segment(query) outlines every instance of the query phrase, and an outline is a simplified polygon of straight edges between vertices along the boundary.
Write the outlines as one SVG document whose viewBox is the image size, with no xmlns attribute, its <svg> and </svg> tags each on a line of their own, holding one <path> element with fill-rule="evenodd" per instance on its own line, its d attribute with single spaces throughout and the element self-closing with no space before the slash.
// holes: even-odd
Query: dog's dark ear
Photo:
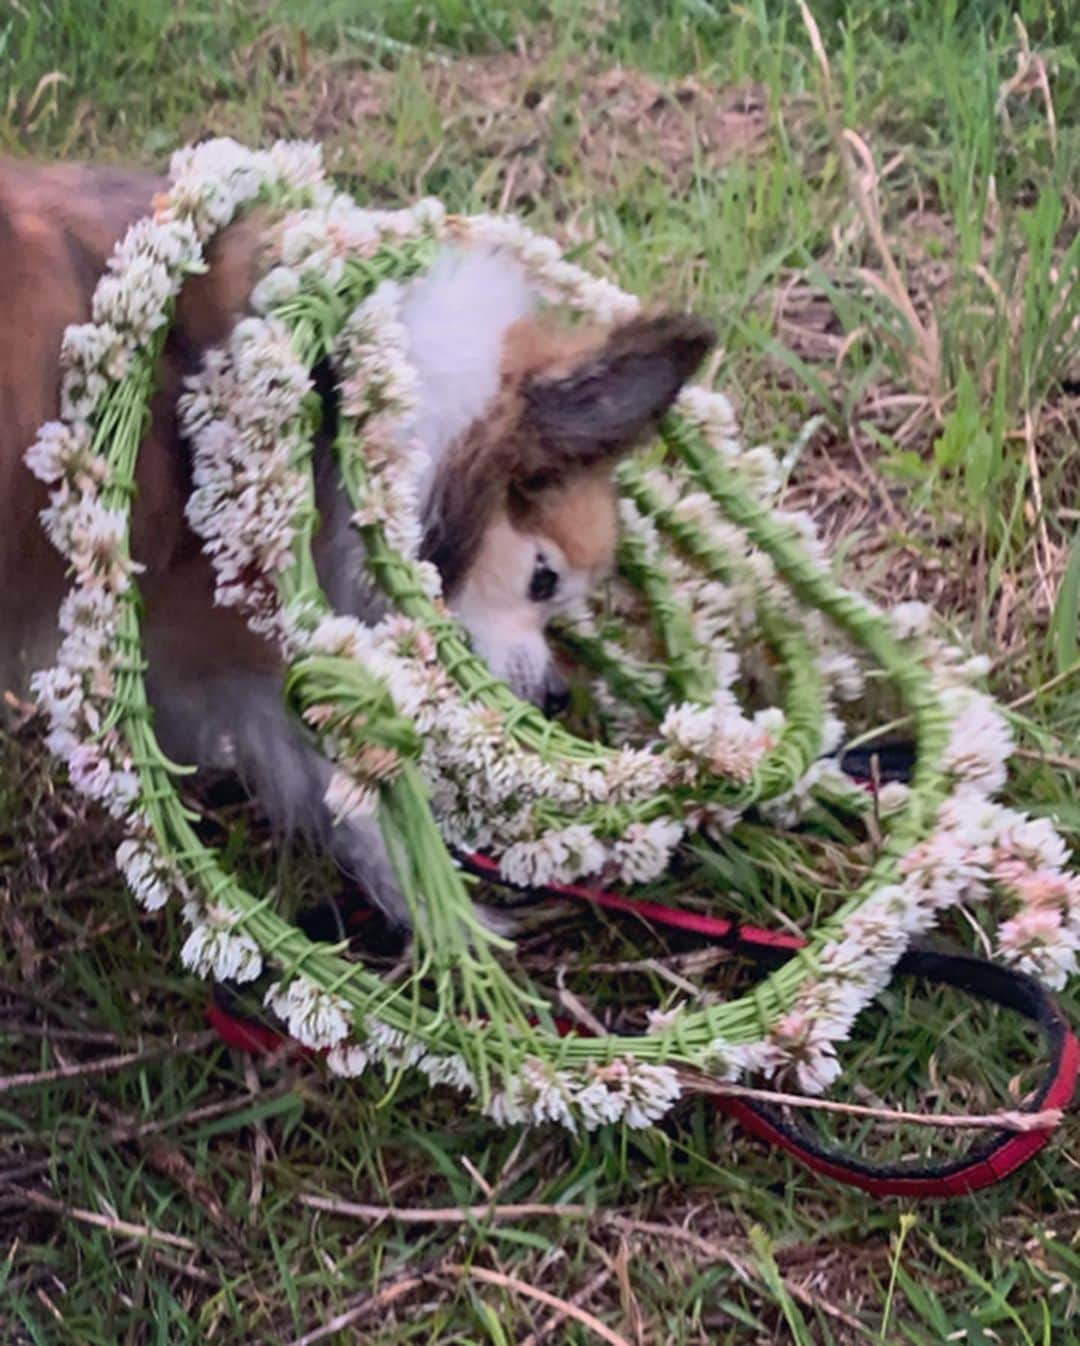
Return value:
<svg viewBox="0 0 1080 1346">
<path fill-rule="evenodd" d="M 539 489 L 572 473 L 616 458 L 637 444 L 668 410 L 683 384 L 691 377 L 716 339 L 710 324 L 688 315 L 668 315 L 634 319 L 614 330 L 605 344 L 564 375 L 535 375 L 523 384 L 524 421 L 532 433 L 526 437 L 526 459 L 515 474 L 517 483 L 526 490 Z"/>
</svg>

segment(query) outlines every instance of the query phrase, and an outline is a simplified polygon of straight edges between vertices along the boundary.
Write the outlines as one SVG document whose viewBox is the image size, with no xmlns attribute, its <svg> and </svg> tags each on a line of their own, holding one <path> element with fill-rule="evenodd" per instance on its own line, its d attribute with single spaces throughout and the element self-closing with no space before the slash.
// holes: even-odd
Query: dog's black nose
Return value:
<svg viewBox="0 0 1080 1346">
<path fill-rule="evenodd" d="M 569 706 L 571 698 L 570 686 L 559 674 L 550 674 L 545 685 L 543 705 L 544 714 L 549 718 L 554 718 L 562 714 Z"/>
</svg>

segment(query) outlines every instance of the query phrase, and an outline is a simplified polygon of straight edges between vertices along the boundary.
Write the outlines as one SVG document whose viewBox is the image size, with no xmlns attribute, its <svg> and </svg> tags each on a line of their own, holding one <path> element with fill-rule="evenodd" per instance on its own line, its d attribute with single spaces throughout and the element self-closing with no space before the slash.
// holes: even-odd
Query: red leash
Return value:
<svg viewBox="0 0 1080 1346">
<path fill-rule="evenodd" d="M 995 1133 L 960 1159 L 933 1164 L 878 1164 L 865 1162 L 827 1146 L 800 1115 L 796 1121 L 777 1107 L 745 1099 L 714 1097 L 715 1106 L 755 1135 L 787 1151 L 812 1170 L 877 1196 L 944 1197 L 971 1193 L 997 1183 L 1033 1158 L 1050 1141 L 1052 1129 Z M 1040 984 L 1023 974 L 962 954 L 915 950 L 903 956 L 896 975 L 921 977 L 930 983 L 949 985 L 1017 1012 L 1038 1026 L 1048 1049 L 1049 1065 L 1037 1090 L 1020 1111 L 1032 1112 L 1067 1107 L 1072 1100 L 1080 1067 L 1080 1045 L 1060 1008 Z M 540 891 L 554 898 L 580 900 L 610 910 L 632 914 L 655 924 L 699 934 L 765 962 L 782 961 L 806 943 L 801 937 L 664 906 L 581 885 L 549 885 Z M 265 1024 L 234 1015 L 215 1000 L 208 1008 L 208 1020 L 228 1047 L 264 1055 L 286 1048 L 292 1053 L 313 1055 Z M 497 862 L 483 856 L 462 857 L 467 868 L 487 880 L 500 882 Z"/>
<path fill-rule="evenodd" d="M 715 1096 L 715 1105 L 757 1136 L 789 1152 L 813 1170 L 878 1196 L 945 1197 L 971 1193 L 999 1182 L 1034 1157 L 1051 1140 L 1052 1129 L 997 1133 L 958 1160 L 929 1164 L 869 1164 L 824 1145 L 805 1120 L 792 1121 L 779 1108 L 749 1100 Z M 1038 1026 L 1048 1048 L 1049 1065 L 1040 1085 L 1021 1112 L 1067 1107 L 1073 1099 L 1080 1065 L 1080 1045 L 1060 1007 L 1040 984 L 1026 975 L 967 955 L 919 949 L 908 952 L 897 965 L 897 976 L 918 976 L 933 984 L 948 985 L 1017 1012 Z M 762 961 L 781 961 L 807 943 L 802 937 L 668 907 L 584 886 L 555 884 L 541 890 L 554 897 L 581 900 L 606 909 L 630 913 L 658 925 L 698 933 Z M 489 881 L 501 881 L 497 863 L 484 855 L 463 857 L 464 866 Z"/>
</svg>

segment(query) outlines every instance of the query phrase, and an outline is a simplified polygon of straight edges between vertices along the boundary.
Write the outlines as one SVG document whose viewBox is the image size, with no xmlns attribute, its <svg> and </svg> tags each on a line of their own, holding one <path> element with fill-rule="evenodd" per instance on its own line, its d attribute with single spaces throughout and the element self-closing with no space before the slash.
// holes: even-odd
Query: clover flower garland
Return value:
<svg viewBox="0 0 1080 1346">
<path fill-rule="evenodd" d="M 67 763 L 73 784 L 124 823 L 130 838 L 119 847 L 116 861 L 138 900 L 156 910 L 176 891 L 193 929 L 180 954 L 185 965 L 200 973 L 244 981 L 259 976 L 263 958 L 251 935 L 233 932 L 233 915 L 211 900 L 207 905 L 196 898 L 175 857 L 161 847 L 160 821 L 145 800 L 141 773 L 164 762 L 137 762 L 133 745 L 120 727 L 132 677 L 139 674 L 135 576 L 138 570 L 128 551 L 126 502 L 132 491 L 102 450 L 133 413 L 139 423 L 174 300 L 188 275 L 204 269 L 202 245 L 241 208 L 272 187 L 299 191 L 314 183 L 321 160 L 316 146 L 279 144 L 255 155 L 230 141 L 216 141 L 174 155 L 171 192 L 155 202 L 154 218 L 137 221 L 117 245 L 93 297 L 92 322 L 67 329 L 61 352 L 61 421 L 44 426 L 26 456 L 29 468 L 53 489 L 42 519 L 51 540 L 70 565 L 74 585 L 61 606 L 59 625 L 64 636 L 55 668 L 35 675 L 32 690 L 50 718 L 49 747 Z M 135 385 L 131 408 L 112 395 L 126 383 Z"/>
<path fill-rule="evenodd" d="M 602 870 L 606 853 L 589 829 L 580 825 L 549 831 L 539 839 L 514 843 L 502 856 L 503 874 L 512 881 L 524 885 L 548 882 Z M 501 726 L 490 718 L 486 726 L 475 715 L 461 755 L 464 776 L 475 793 L 494 777 L 511 793 L 519 795 L 529 782 L 507 771 L 505 759 L 497 761 Z M 662 867 L 683 832 L 679 823 L 656 820 L 648 827 L 638 826 L 613 848 L 622 860 L 622 877 L 629 881 L 651 877 Z M 698 756 L 716 757 L 709 708 L 684 707 L 670 710 L 664 723 L 677 746 L 692 745 Z M 402 351 L 402 342 L 388 301 L 396 292 L 387 291 L 361 309 L 353 323 L 355 333 L 367 338 L 376 337 L 383 352 Z M 833 1013 L 833 1021 L 846 1035 L 855 1014 L 880 988 L 880 981 L 864 971 L 857 976 L 848 968 L 845 975 L 846 1013 Z M 482 841 L 490 847 L 496 839 L 490 822 L 500 800 L 489 793 L 483 795 L 459 839 L 476 845 L 478 826 L 486 828 Z M 849 661 L 839 654 L 833 658 L 833 676 L 846 679 L 845 695 L 851 697 L 858 685 Z M 818 1064 L 801 1072 L 804 1085 L 825 1080 L 828 1073 L 821 1064 L 830 1058 L 823 1048 L 818 1048 L 811 1059 Z M 445 781 L 447 760 L 453 761 L 458 745 L 450 746 L 448 734 L 430 752 Z M 376 450 L 368 466 L 378 468 L 394 429 L 386 430 L 385 416 L 373 441 Z M 369 527 L 392 496 L 383 495 L 373 510 L 370 504 L 358 513 L 357 523 Z M 890 969 L 902 950 L 881 941 L 877 965 Z M 359 419 L 364 412 L 354 393 L 361 382 L 355 370 L 346 382 L 351 391 L 350 412 Z M 793 1037 L 790 1017 L 782 1024 L 789 1040 L 785 1059 L 804 1053 L 805 1047 Z M 714 702 L 713 711 L 731 712 L 742 719 L 734 700 L 722 694 Z M 692 500 L 688 510 L 683 496 L 683 514 L 697 512 L 699 523 L 703 507 L 713 507 L 707 497 Z M 806 539 L 806 520 L 782 515 L 782 522 Z M 367 357 L 367 365 L 385 378 L 394 363 L 389 357 L 380 364 Z M 824 1009 L 822 998 L 831 981 L 823 977 L 816 991 L 818 1009 Z M 398 509 L 406 510 L 411 502 L 407 491 L 397 491 Z M 735 757 L 727 762 L 729 773 L 738 775 L 742 766 Z M 905 909 L 899 906 L 894 913 L 901 932 Z M 896 894 L 885 890 L 890 910 L 896 906 Z M 447 797 L 437 789 L 438 776 L 435 772 L 435 803 Z M 428 735 L 442 727 L 438 722 L 423 727 Z M 376 403 L 390 401 L 375 386 Z M 454 834 L 443 807 L 444 830 Z M 449 701 L 445 682 L 441 688 L 443 701 Z M 408 536 L 418 540 L 418 528 L 412 528 Z M 700 422 L 702 401 L 698 397 L 696 407 Z M 443 725 L 453 723 L 451 715 L 444 714 Z M 768 565 L 761 579 L 772 577 Z M 770 1064 L 765 1055 L 760 1064 Z"/>
<path fill-rule="evenodd" d="M 129 834 L 116 858 L 136 896 L 153 909 L 177 892 L 193 928 L 181 956 L 202 974 L 252 980 L 262 969 L 261 939 L 274 945 L 286 974 L 267 999 L 300 1041 L 327 1052 L 330 1069 L 354 1075 L 376 1062 L 473 1092 L 497 1120 L 648 1125 L 679 1096 L 671 1059 L 733 1075 L 749 1069 L 794 1073 L 805 1090 L 826 1088 L 839 1070 L 834 1047 L 888 978 L 909 939 L 948 906 L 1001 893 L 1017 912 L 998 929 L 998 954 L 1058 986 L 1075 968 L 1080 936 L 1080 891 L 1053 828 L 993 802 L 1012 742 L 992 703 L 965 684 L 979 669 L 948 659 L 933 688 L 908 646 L 922 614 L 896 612 L 897 630 L 860 598 L 834 589 L 807 522 L 771 508 L 780 478 L 769 450 L 741 450 L 727 401 L 703 390 L 687 390 L 665 434 L 669 455 L 700 489 L 648 509 L 637 533 L 657 523 L 681 556 L 668 567 L 658 547 L 639 557 L 659 605 L 689 614 L 714 687 L 708 699 L 663 709 L 660 734 L 671 750 L 633 749 L 601 759 L 588 750 L 550 762 L 505 732 L 506 695 L 457 686 L 441 660 L 450 625 L 437 600 L 437 577 L 418 565 L 417 459 L 398 433 L 414 392 L 395 319 L 397 292 L 376 289 L 380 264 L 393 276 L 423 267 L 424 249 L 402 261 L 408 239 L 447 239 L 513 250 L 545 297 L 608 321 L 632 315 L 637 301 L 562 260 L 557 247 L 511 220 L 445 220 L 432 205 L 410 212 L 364 212 L 325 183 L 314 146 L 277 146 L 264 156 L 217 141 L 176 155 L 172 190 L 120 243 L 95 297 L 94 322 L 67 334 L 60 422 L 44 428 L 27 461 L 54 489 L 43 522 L 72 567 L 74 585 L 61 610 L 58 666 L 35 678 L 35 692 L 51 717 L 50 746 L 68 762 L 73 783 L 123 821 Z M 813 939 L 805 966 L 774 973 L 755 1001 L 656 1016 L 645 1038 L 547 1043 L 522 1031 L 496 1090 L 479 1077 L 468 1025 L 443 1038 L 412 1010 L 401 1013 L 368 973 L 312 949 L 226 879 L 176 818 L 163 830 L 165 765 L 147 732 L 127 521 L 131 463 L 108 445 L 138 443 L 130 417 L 141 417 L 171 305 L 185 276 L 202 267 L 202 245 L 244 205 L 267 194 L 300 203 L 272 231 L 279 258 L 254 293 L 259 316 L 236 329 L 227 352 L 210 358 L 185 407 L 201 452 L 192 511 L 218 567 L 219 600 L 237 604 L 300 661 L 323 655 L 380 680 L 385 742 L 358 741 L 333 691 L 305 708 L 339 767 L 329 790 L 334 810 L 367 812 L 405 777 L 410 753 L 418 751 L 449 838 L 501 846 L 504 874 L 525 883 L 600 871 L 638 882 L 663 871 L 687 824 L 663 808 L 624 820 L 606 837 L 559 814 L 592 798 L 633 805 L 679 783 L 689 815 L 705 771 L 757 782 L 735 809 L 761 799 L 785 808 L 783 782 L 809 797 L 806 744 L 821 746 L 828 701 L 790 691 L 791 721 L 748 719 L 731 694 L 736 664 L 725 633 L 764 621 L 763 589 L 778 583 L 781 611 L 797 618 L 817 682 L 840 701 L 858 673 L 827 625 L 866 646 L 897 678 L 939 755 L 894 802 L 888 848 L 868 881 Z M 315 282 L 362 300 L 329 339 L 354 435 L 338 447 L 360 529 L 389 592 L 420 614 L 369 628 L 303 605 L 305 557 L 313 521 L 308 453 L 310 368 L 295 356 L 305 285 Z M 718 554 L 735 536 L 745 578 L 720 583 Z M 508 783 L 529 789 L 530 807 L 507 816 Z M 232 537 L 216 526 L 231 510 Z M 421 751 L 411 733 L 430 728 Z M 759 783 L 769 761 L 774 788 Z"/>
</svg>

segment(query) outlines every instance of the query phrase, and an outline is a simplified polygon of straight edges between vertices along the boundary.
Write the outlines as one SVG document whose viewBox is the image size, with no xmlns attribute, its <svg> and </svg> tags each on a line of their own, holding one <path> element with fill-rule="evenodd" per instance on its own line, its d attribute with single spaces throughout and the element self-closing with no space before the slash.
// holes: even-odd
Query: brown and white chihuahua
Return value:
<svg viewBox="0 0 1080 1346">
<path fill-rule="evenodd" d="M 448 252 L 409 289 L 403 314 L 421 390 L 420 411 L 410 429 L 430 456 L 425 491 L 426 555 L 441 571 L 448 601 L 495 674 L 551 714 L 565 707 L 567 691 L 543 635 L 551 614 L 585 593 L 612 564 L 618 524 L 612 466 L 656 424 L 714 340 L 707 324 L 682 314 L 639 318 L 606 332 L 554 325 L 537 312 L 524 275 L 512 260 L 495 252 Z M 133 552 L 142 565 L 149 690 L 161 745 L 174 760 L 237 770 L 278 824 L 308 830 L 397 922 L 408 918 L 376 826 L 334 822 L 324 802 L 329 767 L 282 699 L 282 669 L 277 651 L 250 632 L 237 612 L 214 606 L 211 570 L 184 518 L 192 468 L 177 426 L 177 397 L 208 347 L 221 343 L 245 308 L 260 265 L 260 225 L 254 217 L 233 225 L 212 246 L 209 271 L 186 284 L 167 344 L 140 461 L 133 524 Z M 63 566 L 38 523 L 46 492 L 22 463 L 40 424 L 58 416 L 60 341 L 66 325 L 89 321 L 91 296 L 112 247 L 166 184 L 148 173 L 76 166 L 42 167 L 0 160 L 0 688 L 22 689 L 30 672 L 51 662 L 57 645 L 56 614 L 65 586 Z M 365 582 L 362 550 L 324 462 L 320 478 L 319 573 L 335 608 L 368 620 L 378 615 L 378 598 Z"/>
</svg>

